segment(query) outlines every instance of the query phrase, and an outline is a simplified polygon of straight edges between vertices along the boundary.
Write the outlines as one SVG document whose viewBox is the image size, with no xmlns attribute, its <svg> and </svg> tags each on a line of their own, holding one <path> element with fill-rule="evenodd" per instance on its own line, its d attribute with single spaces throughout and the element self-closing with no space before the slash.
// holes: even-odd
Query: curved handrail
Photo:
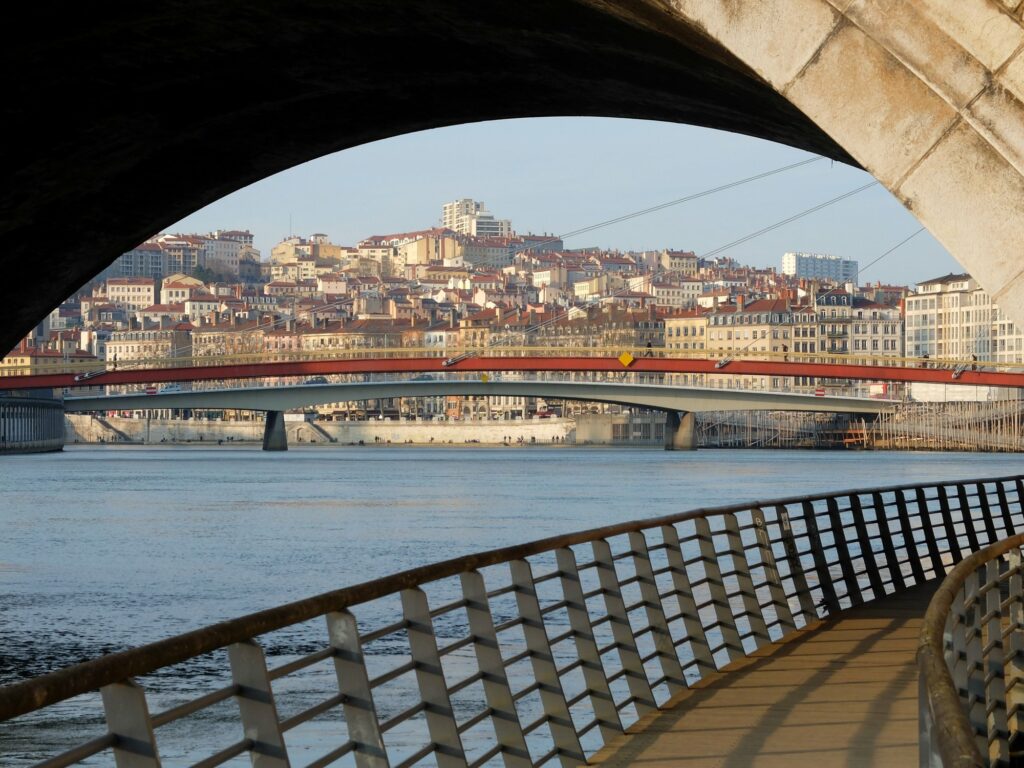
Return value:
<svg viewBox="0 0 1024 768">
<path fill-rule="evenodd" d="M 865 493 L 877 494 L 933 488 L 938 484 L 933 482 L 823 493 L 697 509 L 660 517 L 633 521 L 551 537 L 527 543 L 472 554 L 414 568 L 384 577 L 250 614 L 135 648 L 111 654 L 0 688 L 0 721 L 14 717 L 132 677 L 140 676 L 250 638 L 411 588 L 463 573 L 575 545 L 695 519 L 741 512 L 756 507 L 770 507 L 828 500 Z M 977 483 L 997 483 L 1020 480 L 1017 475 L 956 481 L 959 486 Z"/>
<path fill-rule="evenodd" d="M 922 705 L 930 708 L 934 738 L 943 766 L 959 768 L 973 768 L 989 765 L 978 746 L 975 735 L 945 659 L 945 638 L 947 621 L 952 606 L 970 574 L 976 572 L 980 567 L 1013 549 L 1024 546 L 1024 533 L 994 543 L 972 554 L 958 563 L 947 575 L 931 599 L 922 622 L 917 653 L 917 661 L 923 698 Z"/>
</svg>

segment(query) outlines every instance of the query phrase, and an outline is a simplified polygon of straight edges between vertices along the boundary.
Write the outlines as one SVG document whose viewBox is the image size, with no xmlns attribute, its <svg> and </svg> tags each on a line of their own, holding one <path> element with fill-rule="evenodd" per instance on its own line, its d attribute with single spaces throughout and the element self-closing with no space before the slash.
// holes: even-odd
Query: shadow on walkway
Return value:
<svg viewBox="0 0 1024 768">
<path fill-rule="evenodd" d="M 715 766 L 719 768 L 790 766 L 799 763 L 821 766 L 909 766 L 918 764 L 917 677 L 915 658 L 920 621 L 937 583 L 938 579 L 851 610 L 761 650 L 678 696 L 664 710 L 646 717 L 592 758 L 601 766 Z"/>
</svg>

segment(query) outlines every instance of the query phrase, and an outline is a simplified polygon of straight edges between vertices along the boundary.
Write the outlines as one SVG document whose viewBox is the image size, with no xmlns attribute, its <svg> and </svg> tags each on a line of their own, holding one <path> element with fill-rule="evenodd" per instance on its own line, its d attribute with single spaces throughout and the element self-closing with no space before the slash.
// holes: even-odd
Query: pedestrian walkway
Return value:
<svg viewBox="0 0 1024 768">
<path fill-rule="evenodd" d="M 938 580 L 859 607 L 797 633 L 738 662 L 677 697 L 667 709 L 649 715 L 595 756 L 592 762 L 608 768 L 615 766 L 707 768 L 788 768 L 793 765 L 902 767 L 918 765 L 918 696 L 915 657 L 921 620 Z"/>
</svg>

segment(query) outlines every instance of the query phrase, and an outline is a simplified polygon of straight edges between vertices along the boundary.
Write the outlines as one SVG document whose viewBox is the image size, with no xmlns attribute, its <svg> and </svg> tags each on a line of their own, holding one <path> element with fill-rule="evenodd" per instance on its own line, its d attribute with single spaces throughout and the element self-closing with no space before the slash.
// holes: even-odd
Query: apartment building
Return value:
<svg viewBox="0 0 1024 768">
<path fill-rule="evenodd" d="M 157 299 L 156 284 L 153 278 L 147 277 L 117 277 L 106 280 L 106 302 L 115 305 L 129 311 L 137 311 L 155 304 Z"/>
<path fill-rule="evenodd" d="M 985 290 L 968 274 L 950 274 L 917 284 L 917 292 L 905 298 L 905 347 L 907 356 L 955 360 L 970 360 L 973 354 L 977 359 L 1008 363 L 1020 363 L 1024 358 L 1024 334 L 1007 318 Z"/>
</svg>

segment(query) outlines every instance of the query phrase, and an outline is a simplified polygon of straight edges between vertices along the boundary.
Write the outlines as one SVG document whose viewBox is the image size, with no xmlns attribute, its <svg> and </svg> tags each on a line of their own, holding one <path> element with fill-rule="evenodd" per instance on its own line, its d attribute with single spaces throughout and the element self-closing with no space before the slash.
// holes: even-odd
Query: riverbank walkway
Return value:
<svg viewBox="0 0 1024 768">
<path fill-rule="evenodd" d="M 678 696 L 671 705 L 644 718 L 593 757 L 592 763 L 609 768 L 621 766 L 703 768 L 787 768 L 792 765 L 901 767 L 918 765 L 918 676 L 915 660 L 922 617 L 941 578 L 847 611 L 834 619 L 822 621 L 764 648 L 714 674 Z"/>
</svg>

